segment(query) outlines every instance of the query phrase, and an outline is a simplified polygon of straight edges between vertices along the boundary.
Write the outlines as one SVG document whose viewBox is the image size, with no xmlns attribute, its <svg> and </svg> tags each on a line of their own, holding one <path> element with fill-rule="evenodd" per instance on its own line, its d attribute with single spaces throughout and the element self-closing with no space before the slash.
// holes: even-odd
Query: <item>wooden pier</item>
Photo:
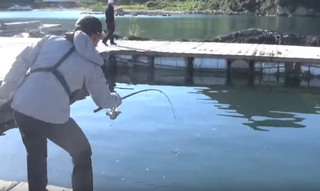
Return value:
<svg viewBox="0 0 320 191">
<path fill-rule="evenodd" d="M 254 44 L 238 43 L 227 43 L 205 42 L 188 42 L 166 41 L 139 41 L 127 40 L 129 41 L 119 40 L 116 46 L 109 46 L 107 47 L 101 44 L 97 48 L 104 57 L 109 54 L 120 55 L 126 55 L 147 56 L 154 57 L 158 56 L 173 57 L 196 58 L 213 58 L 254 60 L 278 62 L 290 62 L 313 63 L 320 64 L 320 47 L 295 46 L 281 45 Z M 27 45 L 30 43 L 39 41 L 41 38 L 20 38 L 0 37 L 0 51 L 7 46 L 16 45 Z"/>
<path fill-rule="evenodd" d="M 126 56 L 130 56 L 133 63 L 140 57 L 146 57 L 147 59 L 144 64 L 146 66 L 154 67 L 156 57 L 166 57 L 179 58 L 184 60 L 184 66 L 189 72 L 195 68 L 195 59 L 201 58 L 204 59 L 222 59 L 226 60 L 226 71 L 228 72 L 233 68 L 248 68 L 249 74 L 255 72 L 255 62 L 278 62 L 285 63 L 285 70 L 289 72 L 292 71 L 300 71 L 302 64 L 320 64 L 320 47 L 293 46 L 281 45 L 252 44 L 238 43 L 226 43 L 204 42 L 150 41 L 130 41 L 118 40 L 116 46 L 110 46 L 106 47 L 101 42 L 97 48 L 103 57 L 110 55 Z M 11 65 L 14 58 L 22 49 L 30 43 L 40 40 L 39 38 L 10 38 L 2 37 L 0 40 L 0 47 L 1 65 L 0 80 Z"/>
<path fill-rule="evenodd" d="M 290 62 L 313 63 L 320 64 L 320 47 L 293 46 L 283 45 L 250 44 L 240 43 L 226 43 L 204 42 L 195 42 L 149 41 L 117 41 L 117 46 L 104 47 L 103 45 L 98 47 L 103 56 L 108 54 L 121 55 L 147 56 L 154 57 L 158 56 L 167 57 L 199 58 L 217 58 L 238 60 L 243 59 L 243 60 L 281 62 Z"/>
<path fill-rule="evenodd" d="M 0 191 L 28 191 L 28 183 L 24 182 L 14 181 L 6 181 L 0 180 Z M 46 188 L 50 191 L 72 191 L 72 189 L 65 188 L 61 187 L 53 186 L 50 185 Z"/>
</svg>

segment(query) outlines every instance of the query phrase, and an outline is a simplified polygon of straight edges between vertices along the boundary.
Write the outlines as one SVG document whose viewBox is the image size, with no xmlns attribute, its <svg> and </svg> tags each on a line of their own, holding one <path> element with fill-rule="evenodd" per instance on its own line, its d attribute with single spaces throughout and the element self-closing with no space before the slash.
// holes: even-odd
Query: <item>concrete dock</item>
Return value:
<svg viewBox="0 0 320 191">
<path fill-rule="evenodd" d="M 28 183 L 24 182 L 14 181 L 8 181 L 0 180 L 0 191 L 28 191 Z M 50 191 L 72 191 L 72 189 L 62 188 L 64 187 L 50 186 L 52 185 L 46 187 Z"/>
</svg>

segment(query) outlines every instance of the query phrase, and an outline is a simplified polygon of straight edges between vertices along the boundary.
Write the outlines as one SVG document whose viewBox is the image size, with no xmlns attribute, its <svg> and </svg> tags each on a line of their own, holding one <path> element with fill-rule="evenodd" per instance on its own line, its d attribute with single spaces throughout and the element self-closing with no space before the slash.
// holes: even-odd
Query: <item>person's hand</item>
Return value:
<svg viewBox="0 0 320 191">
<path fill-rule="evenodd" d="M 122 100 L 121 96 L 117 93 L 116 92 L 112 92 L 111 95 L 113 96 L 115 103 L 116 106 L 114 107 L 117 107 L 121 105 L 122 104 Z"/>
</svg>

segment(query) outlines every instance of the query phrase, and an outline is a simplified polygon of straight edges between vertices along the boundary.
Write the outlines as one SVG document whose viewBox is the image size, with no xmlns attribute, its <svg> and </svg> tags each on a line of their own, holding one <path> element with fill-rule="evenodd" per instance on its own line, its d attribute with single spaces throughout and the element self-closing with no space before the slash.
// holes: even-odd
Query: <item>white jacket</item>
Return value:
<svg viewBox="0 0 320 191">
<path fill-rule="evenodd" d="M 59 124 L 67 122 L 70 117 L 70 106 L 69 97 L 60 83 L 52 73 L 46 72 L 36 72 L 29 75 L 21 87 L 17 88 L 20 81 L 29 69 L 48 67 L 55 65 L 60 58 L 71 48 L 72 43 L 62 37 L 52 36 L 46 36 L 38 42 L 28 47 L 21 52 L 17 57 L 11 68 L 3 80 L 3 84 L 0 88 L 0 100 L 8 100 L 13 92 L 13 100 L 11 106 L 13 109 L 32 117 L 50 123 Z M 77 31 L 74 36 L 74 45 L 76 50 L 60 65 L 58 69 L 64 77 L 72 93 L 73 92 L 80 89 L 84 86 L 91 96 L 96 105 L 105 108 L 118 107 L 121 103 L 121 98 L 115 93 L 110 93 L 108 86 L 101 67 L 104 62 L 98 51 L 95 48 L 90 38 L 84 32 Z"/>
</svg>

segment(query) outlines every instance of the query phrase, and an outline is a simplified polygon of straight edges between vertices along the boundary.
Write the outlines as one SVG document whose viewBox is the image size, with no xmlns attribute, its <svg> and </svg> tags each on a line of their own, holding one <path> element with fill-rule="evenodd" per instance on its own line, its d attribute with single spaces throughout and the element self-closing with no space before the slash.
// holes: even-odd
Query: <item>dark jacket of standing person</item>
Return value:
<svg viewBox="0 0 320 191">
<path fill-rule="evenodd" d="M 91 159 L 92 152 L 90 144 L 85 135 L 79 126 L 70 116 L 70 108 L 72 93 L 82 90 L 88 91 L 96 105 L 105 108 L 117 107 L 122 103 L 121 98 L 117 93 L 111 93 L 107 84 L 101 67 L 104 63 L 103 59 L 95 48 L 101 39 L 102 23 L 96 18 L 91 16 L 87 16 L 77 21 L 74 32 L 67 34 L 65 38 L 51 35 L 46 36 L 36 43 L 24 49 L 17 57 L 11 68 L 5 77 L 0 88 L 0 100 L 13 100 L 10 101 L 15 121 L 19 128 L 22 140 L 25 146 L 27 154 L 27 170 L 29 191 L 46 191 L 47 181 L 47 138 L 66 151 L 72 158 L 73 165 L 72 180 L 72 185 L 73 191 L 93 191 L 93 179 Z M 61 63 L 58 67 L 57 63 Z M 28 75 L 25 74 L 29 71 Z M 59 62 L 64 57 L 61 62 Z"/>
<path fill-rule="evenodd" d="M 114 11 L 114 7 L 113 5 L 109 3 L 106 7 L 105 10 L 105 16 L 106 20 L 105 20 L 107 25 L 109 25 L 115 23 Z"/>
<path fill-rule="evenodd" d="M 114 0 L 108 0 L 108 5 L 105 10 L 105 19 L 107 27 L 107 33 L 103 40 L 102 39 L 103 44 L 107 45 L 107 41 L 110 40 L 110 44 L 112 45 L 116 45 L 116 43 L 114 41 L 114 34 L 113 36 L 115 29 L 115 23 L 114 8 L 113 3 L 114 5 Z"/>
</svg>

